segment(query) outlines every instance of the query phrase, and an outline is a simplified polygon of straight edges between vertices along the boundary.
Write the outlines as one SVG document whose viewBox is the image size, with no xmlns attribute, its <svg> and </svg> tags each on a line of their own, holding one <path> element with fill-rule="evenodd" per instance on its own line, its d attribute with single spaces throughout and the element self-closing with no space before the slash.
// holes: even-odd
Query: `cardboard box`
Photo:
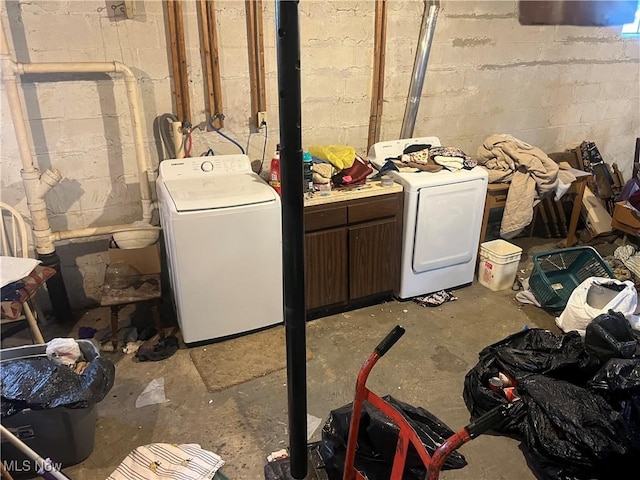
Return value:
<svg viewBox="0 0 640 480">
<path fill-rule="evenodd" d="M 130 249 L 108 248 L 109 264 L 121 262 L 129 264 L 138 270 L 143 274 L 152 274 L 161 272 L 160 252 L 160 247 L 159 241 L 150 246 L 142 248 Z"/>
<path fill-rule="evenodd" d="M 582 217 L 586 227 L 592 237 L 596 237 L 599 235 L 610 233 L 612 230 L 612 217 L 599 199 L 594 194 L 589 187 L 585 187 L 581 211 Z"/>
<path fill-rule="evenodd" d="M 627 207 L 624 202 L 616 202 L 613 214 L 612 223 L 613 228 L 629 234 L 637 235 L 640 234 L 640 219 L 636 213 L 632 209 Z"/>
</svg>

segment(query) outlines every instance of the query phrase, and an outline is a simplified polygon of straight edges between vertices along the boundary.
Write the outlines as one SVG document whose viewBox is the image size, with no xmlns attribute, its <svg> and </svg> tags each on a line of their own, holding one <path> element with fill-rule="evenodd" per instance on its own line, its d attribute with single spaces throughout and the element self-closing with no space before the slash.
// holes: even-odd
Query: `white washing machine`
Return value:
<svg viewBox="0 0 640 480">
<path fill-rule="evenodd" d="M 248 332 L 283 322 L 283 286 L 282 263 L 281 208 L 280 198 L 272 188 L 251 170 L 250 159 L 245 155 L 222 155 L 161 161 L 157 183 L 161 223 L 166 246 L 167 260 L 173 300 L 184 341 L 188 345 L 205 343 Z"/>
<path fill-rule="evenodd" d="M 462 170 L 455 172 L 444 170 L 436 173 L 408 171 L 387 173 L 398 183 L 402 184 L 404 189 L 404 216 L 400 289 L 396 294 L 399 298 L 404 299 L 471 283 L 474 277 L 480 233 L 489 174 L 479 166 L 470 170 Z M 379 168 L 385 163 L 385 159 L 401 155 L 406 147 L 413 144 L 441 145 L 438 137 L 422 137 L 375 143 L 369 150 L 369 160 Z"/>
</svg>

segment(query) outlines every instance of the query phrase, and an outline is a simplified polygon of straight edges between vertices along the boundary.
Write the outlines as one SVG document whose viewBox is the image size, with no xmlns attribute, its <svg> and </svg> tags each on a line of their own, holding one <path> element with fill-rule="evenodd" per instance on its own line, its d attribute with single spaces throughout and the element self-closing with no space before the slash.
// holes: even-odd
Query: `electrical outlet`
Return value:
<svg viewBox="0 0 640 480">
<path fill-rule="evenodd" d="M 267 124 L 267 112 L 265 111 L 259 111 L 261 112 L 257 112 L 257 124 L 258 128 L 262 128 L 263 126 Z"/>
</svg>

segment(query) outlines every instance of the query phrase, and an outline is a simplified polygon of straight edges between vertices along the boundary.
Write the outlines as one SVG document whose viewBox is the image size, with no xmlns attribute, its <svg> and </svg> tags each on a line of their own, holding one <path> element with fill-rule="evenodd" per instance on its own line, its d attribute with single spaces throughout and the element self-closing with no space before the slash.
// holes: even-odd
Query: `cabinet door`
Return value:
<svg viewBox="0 0 640 480">
<path fill-rule="evenodd" d="M 356 299 L 370 295 L 392 291 L 397 288 L 399 278 L 401 254 L 397 220 L 395 218 L 353 227 L 349 227 L 349 260 L 350 264 L 349 281 L 349 299 Z"/>
<path fill-rule="evenodd" d="M 345 227 L 305 234 L 305 284 L 306 308 L 310 309 L 345 302 L 348 298 L 348 285 L 347 231 Z"/>
</svg>

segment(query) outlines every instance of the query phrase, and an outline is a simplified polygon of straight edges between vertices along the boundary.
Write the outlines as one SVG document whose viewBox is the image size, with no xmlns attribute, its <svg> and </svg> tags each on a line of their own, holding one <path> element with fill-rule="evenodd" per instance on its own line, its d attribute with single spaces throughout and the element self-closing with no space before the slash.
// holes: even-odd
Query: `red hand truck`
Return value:
<svg viewBox="0 0 640 480">
<path fill-rule="evenodd" d="M 430 456 L 415 431 L 402 414 L 380 397 L 366 387 L 366 382 L 370 372 L 377 362 L 402 336 L 406 332 L 402 326 L 396 326 L 379 344 L 364 362 L 358 374 L 348 439 L 344 469 L 343 480 L 367 480 L 366 476 L 355 468 L 354 464 L 359 426 L 363 403 L 366 401 L 393 421 L 399 427 L 398 438 L 392 468 L 390 480 L 402 480 L 406 462 L 409 445 L 413 445 L 427 472 L 426 480 L 437 480 L 441 470 L 448 456 L 462 445 L 489 430 L 497 427 L 510 418 L 510 411 L 516 404 L 517 398 L 512 402 L 497 406 L 449 437 Z"/>
</svg>

